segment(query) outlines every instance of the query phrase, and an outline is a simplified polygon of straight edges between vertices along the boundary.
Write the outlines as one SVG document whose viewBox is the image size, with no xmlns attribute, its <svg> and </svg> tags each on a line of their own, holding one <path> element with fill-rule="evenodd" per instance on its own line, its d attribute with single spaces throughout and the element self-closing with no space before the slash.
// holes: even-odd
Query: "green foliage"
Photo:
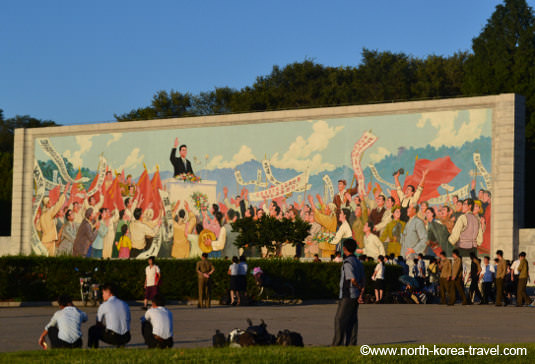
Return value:
<svg viewBox="0 0 535 364">
<path fill-rule="evenodd" d="M 466 80 L 463 86 L 464 92 L 469 95 L 482 95 L 514 92 L 526 96 L 527 122 L 526 134 L 529 142 L 535 145 L 535 31 L 535 16 L 533 10 L 525 0 L 505 0 L 503 4 L 498 5 L 479 36 L 473 39 L 473 56 L 467 61 Z"/>
<path fill-rule="evenodd" d="M 9 236 L 11 228 L 12 191 L 13 165 L 14 130 L 17 128 L 27 128 L 55 126 L 55 122 L 48 120 L 41 120 L 28 116 L 16 116 L 13 118 L 4 119 L 3 110 L 0 108 L 0 213 L 4 218 L 0 220 L 0 236 Z"/>
<path fill-rule="evenodd" d="M 55 300 L 60 293 L 67 293 L 75 298 L 79 297 L 79 279 L 80 274 L 76 272 L 75 267 L 82 273 L 98 269 L 94 274 L 95 281 L 101 283 L 113 282 L 118 288 L 118 296 L 128 300 L 143 298 L 144 270 L 148 262 L 139 260 L 98 260 L 86 258 L 64 257 L 51 258 L 31 256 L 26 257 L 16 256 L 14 257 L 0 257 L 0 299 L 19 299 L 32 301 Z M 303 299 L 336 299 L 339 291 L 340 263 L 303 263 L 288 259 L 249 259 L 248 263 L 250 270 L 258 266 L 273 279 L 280 282 L 288 282 L 295 290 L 295 297 Z M 173 300 L 197 299 L 197 277 L 195 271 L 196 260 L 158 259 L 157 264 L 162 271 L 161 289 L 167 298 Z M 217 299 L 225 293 L 229 286 L 228 268 L 231 262 L 220 259 L 212 260 L 215 270 L 213 277 L 213 297 Z M 386 265 L 385 280 L 387 291 L 399 287 L 397 279 L 402 273 L 400 266 Z M 364 263 L 367 282 L 371 282 L 370 278 L 373 273 L 374 263 Z M 255 285 L 254 276 L 248 274 L 247 278 L 250 291 Z M 373 291 L 370 283 L 366 289 L 369 294 Z"/>
<path fill-rule="evenodd" d="M 265 247 L 272 253 L 280 252 L 282 244 L 288 242 L 294 246 L 298 243 L 303 242 L 308 235 L 311 225 L 299 218 L 296 218 L 295 221 L 285 218 L 279 219 L 266 215 L 256 221 L 251 218 L 244 218 L 232 223 L 233 230 L 239 233 L 234 244 L 240 247 L 246 247 L 255 248 Z"/>
</svg>

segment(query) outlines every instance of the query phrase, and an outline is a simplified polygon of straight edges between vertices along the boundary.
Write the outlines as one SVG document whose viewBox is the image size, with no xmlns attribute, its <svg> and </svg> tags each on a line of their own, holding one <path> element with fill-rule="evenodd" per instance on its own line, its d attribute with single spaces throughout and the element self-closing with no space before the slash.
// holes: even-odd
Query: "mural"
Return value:
<svg viewBox="0 0 535 364">
<path fill-rule="evenodd" d="M 363 117 L 354 117 L 244 125 L 53 137 L 35 140 L 34 195 L 32 248 L 35 253 L 52 256 L 64 254 L 99 258 L 145 258 L 151 255 L 180 258 L 195 257 L 206 251 L 214 257 L 238 255 L 238 249 L 233 243 L 237 233 L 229 224 L 238 219 L 261 219 L 266 215 L 282 219 L 303 219 L 311 224 L 310 234 L 301 245 L 284 247 L 276 254 L 327 257 L 334 255 L 341 239 L 352 235 L 359 244 L 359 253 L 375 257 L 381 253 L 410 256 L 419 253 L 436 255 L 443 250 L 448 254 L 457 246 L 465 255 L 472 251 L 488 255 L 490 248 L 492 109 L 464 110 Z"/>
</svg>

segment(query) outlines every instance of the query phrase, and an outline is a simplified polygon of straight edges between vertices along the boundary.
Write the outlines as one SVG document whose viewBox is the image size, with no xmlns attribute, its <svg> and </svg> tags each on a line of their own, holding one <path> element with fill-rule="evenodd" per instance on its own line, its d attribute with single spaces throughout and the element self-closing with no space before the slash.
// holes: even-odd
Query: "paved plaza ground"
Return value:
<svg viewBox="0 0 535 364">
<path fill-rule="evenodd" d="M 534 326 L 535 308 L 500 307 L 475 305 L 471 306 L 411 305 L 371 305 L 360 305 L 359 314 L 359 344 L 380 345 L 396 344 L 443 343 L 518 343 L 535 342 L 535 331 Z M 247 325 L 245 319 L 250 317 L 256 324 L 262 317 L 268 325 L 268 330 L 275 335 L 279 330 L 288 329 L 301 332 L 306 346 L 322 346 L 330 344 L 333 333 L 333 320 L 336 309 L 336 303 L 306 304 L 298 305 L 263 306 L 245 307 L 217 306 L 210 309 L 199 309 L 194 306 L 176 305 L 168 306 L 174 316 L 174 347 L 204 347 L 211 346 L 211 338 L 217 328 L 226 334 L 234 328 L 245 329 Z M 0 308 L 0 352 L 39 349 L 37 343 L 40 333 L 58 307 L 38 307 Z M 131 340 L 127 347 L 144 347 L 140 331 L 140 318 L 144 313 L 139 305 L 130 307 L 132 311 Z M 96 308 L 88 307 L 82 309 L 89 314 L 89 321 L 82 326 L 84 337 L 84 348 L 87 343 L 87 329 L 95 322 Z"/>
</svg>

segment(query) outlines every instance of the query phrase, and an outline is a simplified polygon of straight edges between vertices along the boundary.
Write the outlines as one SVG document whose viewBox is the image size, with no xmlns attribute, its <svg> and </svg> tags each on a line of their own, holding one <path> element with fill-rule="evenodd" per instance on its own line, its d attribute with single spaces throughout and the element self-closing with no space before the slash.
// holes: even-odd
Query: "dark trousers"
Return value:
<svg viewBox="0 0 535 364">
<path fill-rule="evenodd" d="M 469 297 L 472 298 L 473 293 L 474 295 L 474 301 L 476 296 L 478 297 L 480 301 L 482 301 L 482 297 L 481 293 L 479 289 L 478 282 L 478 278 L 473 279 L 472 277 L 471 283 L 469 289 Z"/>
<path fill-rule="evenodd" d="M 47 335 L 51 344 L 52 349 L 53 348 L 81 348 L 82 346 L 82 341 L 81 337 L 73 343 L 69 343 L 58 338 L 59 331 L 57 327 L 53 326 L 48 329 L 48 333 Z"/>
<path fill-rule="evenodd" d="M 458 293 L 462 302 L 462 304 L 467 304 L 468 302 L 466 298 L 465 292 L 464 289 L 464 285 L 460 276 L 449 284 L 453 286 L 450 288 L 451 292 L 451 297 L 450 295 L 448 304 L 453 305 L 451 304 L 455 304 L 456 298 L 456 293 Z"/>
<path fill-rule="evenodd" d="M 142 334 L 144 338 L 146 345 L 150 348 L 171 348 L 173 345 L 173 339 L 172 337 L 165 339 L 163 339 L 153 334 L 153 328 L 152 324 L 148 321 L 142 321 Z"/>
<path fill-rule="evenodd" d="M 496 282 L 496 305 L 502 305 L 503 293 L 504 293 L 503 284 L 504 279 L 502 278 L 498 279 L 497 277 Z"/>
<path fill-rule="evenodd" d="M 94 325 L 89 328 L 88 333 L 88 348 L 99 348 L 99 340 L 109 344 L 114 345 L 118 347 L 123 346 L 131 340 L 130 332 L 126 332 L 125 334 L 121 335 L 110 330 L 106 329 L 101 325 Z"/>
<path fill-rule="evenodd" d="M 468 249 L 458 248 L 459 253 L 461 258 L 466 257 L 470 257 L 470 253 L 474 253 L 477 257 L 478 251 L 477 253 L 477 248 L 472 248 Z"/>
<path fill-rule="evenodd" d="M 205 308 L 210 308 L 211 306 L 211 283 L 209 278 L 203 278 L 205 277 L 201 278 L 198 278 L 198 307 Z"/>
<path fill-rule="evenodd" d="M 358 310 L 359 304 L 357 298 L 342 298 L 338 304 L 337 311 L 335 317 L 335 332 L 332 346 L 350 345 L 357 345 L 358 327 Z"/>
<path fill-rule="evenodd" d="M 135 258 L 142 252 L 144 251 L 141 249 L 132 248 L 130 251 L 130 258 Z"/>
<path fill-rule="evenodd" d="M 483 282 L 483 296 L 482 303 L 487 304 L 489 303 L 489 300 L 494 300 L 492 293 L 492 282 Z"/>
<path fill-rule="evenodd" d="M 449 289 L 449 280 L 446 278 L 440 278 L 439 282 L 440 286 L 439 285 L 440 303 L 442 304 L 446 304 L 447 302 L 447 297 Z"/>
<path fill-rule="evenodd" d="M 530 299 L 527 294 L 526 289 L 527 282 L 527 278 L 519 278 L 518 280 L 517 293 L 517 306 L 521 306 L 524 304 L 529 304 L 531 300 Z"/>
</svg>

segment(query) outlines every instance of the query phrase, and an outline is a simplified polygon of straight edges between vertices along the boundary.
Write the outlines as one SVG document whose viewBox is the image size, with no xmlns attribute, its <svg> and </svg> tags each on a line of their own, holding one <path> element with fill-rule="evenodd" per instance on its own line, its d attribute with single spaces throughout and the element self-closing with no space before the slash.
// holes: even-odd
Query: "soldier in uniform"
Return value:
<svg viewBox="0 0 535 364">
<path fill-rule="evenodd" d="M 526 291 L 526 287 L 529 276 L 529 272 L 528 263 L 526 259 L 526 253 L 522 251 L 519 255 L 520 264 L 518 268 L 519 272 L 518 284 L 517 291 L 517 307 L 522 307 L 523 304 L 530 304 L 531 301 Z"/>
<path fill-rule="evenodd" d="M 469 304 L 466 297 L 464 289 L 463 273 L 463 269 L 459 251 L 456 248 L 452 253 L 454 259 L 452 271 L 452 275 L 453 287 L 451 290 L 451 294 L 448 304 L 453 305 L 456 300 L 456 292 L 458 292 L 460 296 L 463 305 Z"/>
<path fill-rule="evenodd" d="M 198 308 L 210 308 L 211 295 L 210 288 L 210 278 L 213 273 L 215 269 L 211 262 L 208 259 L 208 253 L 202 253 L 201 260 L 197 262 L 196 266 L 196 270 L 198 277 L 198 288 L 199 294 L 198 301 Z"/>
<path fill-rule="evenodd" d="M 449 299 L 451 293 L 451 289 L 450 287 L 452 284 L 451 278 L 452 274 L 452 268 L 451 263 L 444 251 L 440 253 L 441 262 L 440 260 L 440 278 L 439 282 L 440 286 L 439 288 L 441 304 L 447 304 L 447 295 Z"/>
<path fill-rule="evenodd" d="M 507 267 L 506 262 L 503 258 L 503 250 L 499 250 L 495 253 L 498 260 L 496 275 L 496 306 L 502 306 L 502 301 L 504 289 L 504 280 L 506 273 Z M 507 305 L 507 302 L 504 303 Z"/>
</svg>

